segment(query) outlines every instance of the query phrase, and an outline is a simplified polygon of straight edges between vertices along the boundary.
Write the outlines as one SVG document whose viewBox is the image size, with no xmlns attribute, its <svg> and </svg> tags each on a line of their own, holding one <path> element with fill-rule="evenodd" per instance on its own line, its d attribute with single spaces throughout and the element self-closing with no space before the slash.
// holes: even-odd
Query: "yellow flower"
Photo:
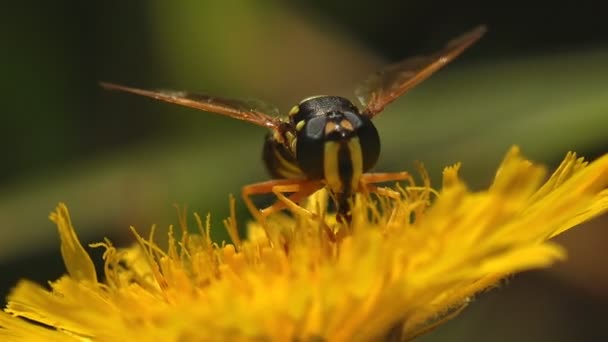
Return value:
<svg viewBox="0 0 608 342">
<path fill-rule="evenodd" d="M 50 217 L 59 227 L 62 254 L 69 274 L 50 284 L 50 290 L 26 280 L 21 281 L 10 294 L 5 312 L 0 314 L 0 340 L 188 341 L 192 340 L 227 341 L 252 340 L 267 341 L 339 341 L 408 340 L 420 335 L 459 313 L 476 293 L 493 286 L 506 275 L 533 268 L 544 267 L 565 256 L 564 250 L 547 239 L 608 210 L 608 154 L 588 165 L 571 152 L 551 178 L 544 182 L 545 169 L 522 158 L 517 148 L 512 148 L 505 157 L 490 189 L 472 193 L 458 177 L 459 164 L 445 169 L 442 188 L 438 192 L 430 188 L 428 178 L 423 171 L 423 184 L 395 188 L 402 195 L 400 200 L 359 196 L 354 204 L 352 225 L 345 227 L 336 222 L 334 217 L 325 213 L 327 195 L 321 190 L 306 202 L 307 211 L 272 215 L 262 224 L 258 222 L 248 225 L 249 235 L 245 240 L 238 236 L 234 215 L 225 222 L 234 244 L 213 244 L 209 237 L 209 225 L 196 216 L 199 234 L 189 233 L 184 213 L 180 215 L 180 235 L 169 229 L 169 245 L 165 250 L 155 244 L 153 233 L 146 239 L 135 233 L 138 244 L 128 249 L 117 249 L 108 241 L 92 246 L 105 248 L 103 281 L 97 278 L 92 261 L 76 236 L 65 205 L 61 204 Z"/>
</svg>

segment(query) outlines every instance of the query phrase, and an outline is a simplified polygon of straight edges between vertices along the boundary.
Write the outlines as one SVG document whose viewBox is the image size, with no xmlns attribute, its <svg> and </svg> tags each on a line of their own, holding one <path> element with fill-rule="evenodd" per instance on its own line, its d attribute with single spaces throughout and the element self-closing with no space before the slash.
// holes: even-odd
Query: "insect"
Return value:
<svg viewBox="0 0 608 342">
<path fill-rule="evenodd" d="M 246 121 L 270 130 L 264 141 L 263 160 L 272 180 L 244 186 L 242 190 L 243 199 L 253 215 L 262 219 L 272 212 L 287 208 L 294 210 L 304 210 L 297 203 L 319 189 L 324 187 L 328 189 L 336 208 L 338 220 L 350 223 L 350 204 L 355 193 L 364 191 L 382 193 L 387 191 L 374 185 L 383 182 L 405 180 L 410 176 L 406 173 L 366 173 L 375 165 L 380 153 L 380 139 L 372 119 L 382 112 L 386 106 L 408 91 L 459 55 L 479 39 L 486 31 L 485 26 L 480 26 L 448 42 L 439 52 L 426 56 L 416 56 L 386 67 L 369 78 L 354 92 L 363 107 L 360 109 L 347 99 L 342 97 L 325 95 L 308 97 L 292 108 L 286 117 L 271 115 L 277 108 L 260 102 L 249 102 L 187 92 L 159 90 L 153 91 L 134 88 L 108 83 L 100 83 L 106 89 L 123 91 Z M 280 200 L 268 207 L 260 210 L 252 203 L 251 195 L 274 193 Z"/>
</svg>

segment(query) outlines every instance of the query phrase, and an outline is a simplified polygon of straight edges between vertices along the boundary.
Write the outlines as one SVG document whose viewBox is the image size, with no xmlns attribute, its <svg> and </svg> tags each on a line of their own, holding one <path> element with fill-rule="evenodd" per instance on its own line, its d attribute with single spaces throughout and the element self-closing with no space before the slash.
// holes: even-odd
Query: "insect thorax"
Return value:
<svg viewBox="0 0 608 342">
<path fill-rule="evenodd" d="M 318 96 L 305 99 L 290 111 L 289 118 L 293 130 L 287 133 L 283 143 L 271 135 L 267 136 L 264 148 L 264 160 L 271 175 L 276 178 L 290 178 L 323 179 L 333 193 L 350 193 L 356 190 L 360 175 L 374 166 L 379 156 L 380 144 L 377 131 L 370 119 L 360 114 L 358 108 L 345 98 L 334 96 Z"/>
</svg>

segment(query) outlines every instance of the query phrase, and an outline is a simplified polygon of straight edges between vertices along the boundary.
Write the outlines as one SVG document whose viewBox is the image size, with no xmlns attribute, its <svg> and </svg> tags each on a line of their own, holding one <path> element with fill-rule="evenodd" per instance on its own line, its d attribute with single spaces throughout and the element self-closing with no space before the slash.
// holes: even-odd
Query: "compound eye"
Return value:
<svg viewBox="0 0 608 342">
<path fill-rule="evenodd" d="M 323 139 L 324 135 L 325 126 L 327 121 L 324 116 L 320 116 L 309 119 L 305 125 L 304 134 L 307 139 L 318 140 Z"/>
<path fill-rule="evenodd" d="M 318 116 L 307 120 L 303 129 L 297 132 L 296 157 L 300 169 L 311 179 L 321 179 L 323 176 L 323 152 L 325 141 L 325 125 L 327 121 L 324 116 Z"/>
<path fill-rule="evenodd" d="M 363 124 L 362 118 L 361 116 L 350 112 L 345 112 L 347 113 L 344 113 L 345 118 L 347 119 L 352 126 L 355 131 L 359 129 Z"/>
</svg>

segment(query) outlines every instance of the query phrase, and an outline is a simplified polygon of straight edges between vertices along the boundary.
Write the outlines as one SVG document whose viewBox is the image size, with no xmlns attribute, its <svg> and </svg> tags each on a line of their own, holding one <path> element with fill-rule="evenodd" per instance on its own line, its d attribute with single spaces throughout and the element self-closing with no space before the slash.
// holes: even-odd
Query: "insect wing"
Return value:
<svg viewBox="0 0 608 342">
<path fill-rule="evenodd" d="M 406 59 L 400 62 L 393 64 L 374 74 L 370 77 L 360 86 L 356 89 L 355 93 L 360 102 L 365 108 L 364 113 L 370 117 L 374 117 L 382 111 L 384 107 L 409 90 L 424 80 L 459 55 L 479 39 L 486 31 L 486 26 L 480 26 L 457 38 L 450 41 L 441 51 L 429 56 L 418 56 Z"/>
<path fill-rule="evenodd" d="M 214 113 L 223 115 L 255 124 L 261 126 L 276 130 L 282 121 L 278 118 L 278 109 L 274 106 L 265 103 L 261 101 L 247 100 L 235 100 L 181 91 L 159 90 L 152 91 L 128 87 L 110 83 L 101 82 L 100 85 L 105 89 L 122 91 L 152 98 L 162 101 Z"/>
</svg>

